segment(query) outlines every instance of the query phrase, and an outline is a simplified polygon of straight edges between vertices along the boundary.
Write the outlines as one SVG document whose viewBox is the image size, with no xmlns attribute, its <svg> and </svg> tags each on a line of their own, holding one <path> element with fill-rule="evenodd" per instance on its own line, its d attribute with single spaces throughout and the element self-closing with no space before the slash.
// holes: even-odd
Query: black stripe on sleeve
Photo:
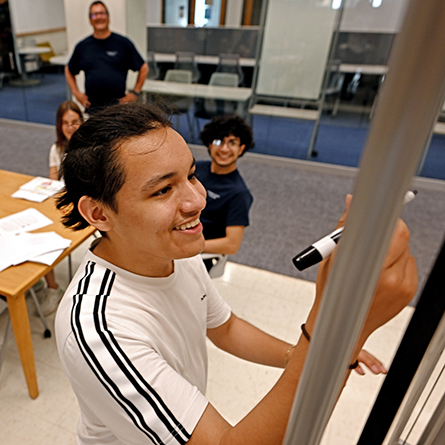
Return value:
<svg viewBox="0 0 445 445">
<path fill-rule="evenodd" d="M 100 338 L 101 344 L 106 350 L 119 370 L 133 387 L 151 407 L 165 427 L 181 445 L 185 444 L 191 436 L 174 416 L 160 397 L 133 365 L 107 327 L 105 312 L 107 299 L 110 294 L 116 274 L 107 269 L 102 280 L 99 294 L 95 296 L 94 307 L 94 324 L 96 333 Z M 94 262 L 87 262 L 84 278 L 79 281 L 78 292 L 75 297 L 72 310 L 71 323 L 76 340 L 81 352 L 92 371 L 111 396 L 127 414 L 138 429 L 142 432 L 155 444 L 162 444 L 160 437 L 149 426 L 146 422 L 143 413 L 120 390 L 118 384 L 109 376 L 85 337 L 81 320 L 83 297 L 88 291 L 91 277 L 94 271 Z"/>
</svg>

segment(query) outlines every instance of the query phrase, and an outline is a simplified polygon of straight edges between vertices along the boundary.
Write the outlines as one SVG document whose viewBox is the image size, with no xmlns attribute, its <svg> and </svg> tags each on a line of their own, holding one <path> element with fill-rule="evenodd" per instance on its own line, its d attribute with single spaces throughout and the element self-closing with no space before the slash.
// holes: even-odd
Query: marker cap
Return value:
<svg viewBox="0 0 445 445">
<path fill-rule="evenodd" d="M 298 270 L 302 271 L 322 261 L 323 259 L 322 255 L 312 246 L 311 245 L 292 259 L 293 263 Z"/>
</svg>

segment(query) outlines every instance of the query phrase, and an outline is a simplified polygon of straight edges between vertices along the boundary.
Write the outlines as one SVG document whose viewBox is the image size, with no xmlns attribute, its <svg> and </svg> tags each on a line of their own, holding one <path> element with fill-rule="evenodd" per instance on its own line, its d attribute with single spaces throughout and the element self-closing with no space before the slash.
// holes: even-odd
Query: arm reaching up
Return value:
<svg viewBox="0 0 445 445">
<path fill-rule="evenodd" d="M 310 343 L 305 337 L 301 336 L 293 351 L 287 366 L 277 383 L 259 404 L 243 419 L 233 427 L 226 422 L 213 407 L 209 404 L 194 431 L 189 442 L 190 445 L 236 444 L 277 445 L 283 440 L 295 393 Z M 417 271 L 415 261 L 409 250 L 409 232 L 405 224 L 399 219 L 395 229 L 380 275 L 371 307 L 351 362 L 361 358 L 367 363 L 371 363 L 369 357 L 360 357 L 359 353 L 369 335 L 396 315 L 411 301 L 417 288 Z M 262 357 L 252 357 L 252 350 L 260 349 L 260 343 L 256 343 L 255 336 L 246 334 L 233 346 L 228 345 L 221 338 L 216 341 L 218 345 L 243 358 L 262 362 L 266 361 L 273 362 L 273 351 L 266 360 L 264 351 Z M 324 287 L 335 255 L 333 255 L 321 263 L 317 277 L 316 298 L 306 322 L 306 329 L 310 334 L 313 330 Z M 281 355 L 286 348 L 283 344 L 277 347 Z M 244 349 L 244 339 L 251 343 Z M 344 214 L 339 225 L 344 223 Z"/>
</svg>

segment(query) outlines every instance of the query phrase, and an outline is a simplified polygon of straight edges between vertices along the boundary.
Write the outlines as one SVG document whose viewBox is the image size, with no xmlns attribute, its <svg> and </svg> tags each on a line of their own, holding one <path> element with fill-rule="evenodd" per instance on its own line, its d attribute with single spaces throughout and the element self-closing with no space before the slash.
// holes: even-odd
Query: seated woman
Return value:
<svg viewBox="0 0 445 445">
<path fill-rule="evenodd" d="M 84 120 L 82 112 L 76 103 L 72 101 L 64 101 L 58 108 L 56 115 L 56 142 L 51 146 L 49 156 L 49 178 L 56 180 L 62 179 L 60 167 L 63 158 L 65 154 L 66 147 L 73 133 L 77 130 Z M 60 288 L 56 280 L 54 270 L 45 275 L 47 285 L 46 294 L 41 298 L 40 305 L 44 316 L 48 315 L 52 313 L 57 309 L 59 302 L 62 297 L 64 290 Z"/>
</svg>

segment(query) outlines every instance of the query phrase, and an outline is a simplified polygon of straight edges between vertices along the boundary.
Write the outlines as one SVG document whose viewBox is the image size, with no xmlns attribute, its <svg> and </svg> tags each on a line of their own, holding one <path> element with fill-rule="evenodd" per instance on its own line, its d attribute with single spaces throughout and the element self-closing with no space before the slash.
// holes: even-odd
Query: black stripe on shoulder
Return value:
<svg viewBox="0 0 445 445">
<path fill-rule="evenodd" d="M 80 318 L 81 311 L 84 294 L 88 292 L 88 284 L 94 269 L 94 263 L 88 263 L 86 267 L 86 275 L 82 278 L 83 284 L 79 283 L 79 290 L 84 291 L 75 296 L 71 314 L 71 323 L 76 341 L 83 356 L 92 371 L 110 395 L 127 414 L 137 428 L 156 445 L 163 445 L 162 441 L 155 431 L 150 428 L 146 423 L 142 413 L 122 394 L 119 388 L 107 374 L 101 365 L 85 338 Z M 107 293 L 103 295 L 97 295 L 95 300 L 95 310 L 98 306 L 98 301 L 105 300 L 111 290 L 115 275 L 114 273 L 107 269 L 104 275 L 101 285 L 101 291 L 106 289 Z"/>
</svg>

